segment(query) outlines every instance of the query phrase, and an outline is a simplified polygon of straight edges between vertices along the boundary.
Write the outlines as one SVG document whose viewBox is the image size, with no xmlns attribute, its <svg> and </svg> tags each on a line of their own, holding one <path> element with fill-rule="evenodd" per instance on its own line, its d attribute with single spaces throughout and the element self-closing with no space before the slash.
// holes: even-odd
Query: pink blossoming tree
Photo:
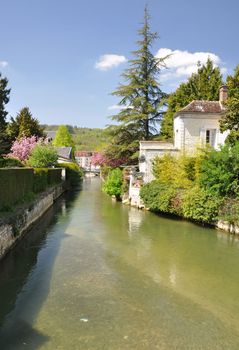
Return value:
<svg viewBox="0 0 239 350">
<path fill-rule="evenodd" d="M 113 168 L 119 167 L 121 165 L 125 163 L 125 159 L 109 159 L 105 154 L 101 153 L 95 153 L 92 157 L 92 165 L 97 165 L 102 166 L 104 165 L 109 166 Z"/>
<path fill-rule="evenodd" d="M 33 136 L 29 137 L 24 137 L 19 140 L 16 140 L 13 144 L 11 148 L 11 153 L 8 154 L 8 157 L 11 158 L 15 158 L 20 160 L 21 161 L 26 162 L 28 159 L 33 149 L 40 141 L 41 140 L 38 140 L 36 136 Z"/>
</svg>

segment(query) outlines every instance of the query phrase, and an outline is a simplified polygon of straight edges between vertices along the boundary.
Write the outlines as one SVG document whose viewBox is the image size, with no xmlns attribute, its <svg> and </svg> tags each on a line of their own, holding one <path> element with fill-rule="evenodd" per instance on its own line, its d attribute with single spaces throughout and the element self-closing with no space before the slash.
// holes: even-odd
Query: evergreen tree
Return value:
<svg viewBox="0 0 239 350">
<path fill-rule="evenodd" d="M 71 135 L 68 130 L 67 126 L 63 125 L 60 125 L 57 130 L 56 136 L 52 143 L 54 146 L 59 147 L 74 147 L 74 142 Z"/>
<path fill-rule="evenodd" d="M 220 121 L 220 128 L 222 132 L 226 130 L 230 130 L 230 133 L 227 140 L 230 142 L 228 143 L 234 144 L 238 139 L 239 141 L 239 65 L 237 65 L 234 76 L 228 76 L 227 79 L 227 84 L 229 92 L 228 94 L 228 98 L 226 102 L 227 111 Z"/>
<path fill-rule="evenodd" d="M 164 101 L 166 94 L 160 89 L 158 79 L 160 71 L 160 66 L 165 66 L 164 62 L 165 58 L 158 59 L 151 53 L 152 44 L 159 35 L 150 31 L 148 10 L 146 6 L 145 10 L 143 27 L 138 31 L 140 38 L 137 42 L 138 46 L 137 50 L 132 52 L 134 58 L 129 61 L 130 66 L 122 75 L 126 84 L 121 84 L 113 94 L 121 98 L 119 105 L 123 107 L 118 114 L 111 117 L 117 124 L 108 128 L 109 133 L 113 138 L 113 143 L 107 151 L 107 155 L 111 158 L 121 158 L 125 159 L 129 162 L 133 161 L 136 157 L 136 152 L 139 146 L 138 144 L 139 140 L 150 140 L 157 131 L 157 125 L 162 118 Z"/>
<path fill-rule="evenodd" d="M 0 74 L 0 155 L 8 153 L 8 152 L 10 148 L 10 143 L 6 134 L 6 128 L 7 124 L 6 120 L 7 112 L 5 109 L 5 105 L 9 102 L 9 99 L 10 89 L 7 88 L 8 82 L 7 78 L 2 78 L 1 72 Z"/>
<path fill-rule="evenodd" d="M 42 137 L 44 136 L 43 129 L 40 125 L 38 120 L 35 118 L 33 118 L 31 113 L 28 107 L 25 107 L 21 109 L 17 115 L 15 121 L 12 117 L 7 129 L 7 131 L 12 140 L 19 139 L 23 137 L 32 137 L 30 136 Z"/>
<path fill-rule="evenodd" d="M 191 75 L 191 76 L 186 83 L 182 83 L 175 92 L 170 95 L 168 99 L 168 108 L 166 112 L 162 121 L 161 126 L 160 135 L 165 139 L 173 139 L 173 117 L 177 111 L 178 111 L 194 100 L 204 100 L 217 101 L 219 97 L 219 87 L 223 84 L 222 77 L 219 67 L 213 67 L 213 63 L 209 57 L 205 65 L 201 66 L 198 63 L 198 72 Z"/>
</svg>

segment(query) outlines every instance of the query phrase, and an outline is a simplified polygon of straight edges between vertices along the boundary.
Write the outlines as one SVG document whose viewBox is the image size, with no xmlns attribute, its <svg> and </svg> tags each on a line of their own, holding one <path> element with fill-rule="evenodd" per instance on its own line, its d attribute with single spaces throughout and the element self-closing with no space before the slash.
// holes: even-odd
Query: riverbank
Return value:
<svg viewBox="0 0 239 350">
<path fill-rule="evenodd" d="M 48 189 L 42 193 L 37 196 L 33 201 L 15 207 L 13 211 L 5 214 L 4 216 L 0 217 L 0 261 L 7 254 L 24 235 L 43 215 L 54 203 L 57 199 L 59 197 L 65 192 L 66 188 L 63 183 L 54 186 Z"/>
<path fill-rule="evenodd" d="M 140 187 L 130 187 L 129 192 L 129 194 L 125 195 L 125 199 L 123 196 L 122 204 L 129 205 L 138 209 L 151 211 L 162 215 L 166 215 L 169 217 L 183 219 L 191 222 L 195 222 L 203 226 L 207 225 L 223 231 L 226 233 L 234 234 L 239 236 L 239 224 L 232 222 L 231 222 L 224 220 L 216 220 L 213 222 L 198 222 L 189 218 L 183 216 L 176 213 L 172 213 L 172 211 L 168 210 L 161 211 L 159 210 L 153 210 L 152 208 L 145 206 L 143 201 L 141 197 L 140 196 Z"/>
</svg>

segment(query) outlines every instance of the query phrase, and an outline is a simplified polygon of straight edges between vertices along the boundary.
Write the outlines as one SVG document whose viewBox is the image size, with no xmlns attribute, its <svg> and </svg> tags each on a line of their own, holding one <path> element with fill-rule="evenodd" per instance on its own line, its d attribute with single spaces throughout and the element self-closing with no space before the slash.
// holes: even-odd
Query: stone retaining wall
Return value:
<svg viewBox="0 0 239 350">
<path fill-rule="evenodd" d="M 0 259 L 4 257 L 6 254 L 16 243 L 33 224 L 52 206 L 54 202 L 65 190 L 62 184 L 60 184 L 50 189 L 43 193 L 32 203 L 20 208 L 13 214 L 3 218 L 4 219 L 0 219 Z"/>
</svg>

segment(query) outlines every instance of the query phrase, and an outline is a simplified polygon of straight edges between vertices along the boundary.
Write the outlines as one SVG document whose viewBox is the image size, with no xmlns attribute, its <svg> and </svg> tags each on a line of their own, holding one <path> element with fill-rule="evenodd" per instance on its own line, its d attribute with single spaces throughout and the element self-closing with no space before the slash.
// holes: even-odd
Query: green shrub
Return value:
<svg viewBox="0 0 239 350">
<path fill-rule="evenodd" d="M 157 180 L 155 180 L 143 186 L 140 191 L 140 196 L 144 202 L 145 206 L 153 211 L 158 212 L 169 213 L 177 215 L 182 215 L 182 207 L 181 190 L 162 184 Z"/>
<path fill-rule="evenodd" d="M 112 196 L 114 195 L 117 199 L 120 199 L 122 192 L 123 176 L 122 171 L 118 168 L 117 168 L 109 171 L 108 175 L 105 182 L 103 186 L 103 191 L 109 195 Z"/>
<path fill-rule="evenodd" d="M 59 163 L 61 164 L 57 164 L 57 167 L 65 168 L 66 170 L 66 179 L 69 183 L 73 187 L 78 185 L 82 179 L 83 177 L 83 172 L 81 168 L 79 167 L 77 163 Z"/>
<path fill-rule="evenodd" d="M 15 167 L 24 167 L 23 163 L 19 160 L 15 158 L 0 158 L 0 168 L 5 168 L 10 167 L 8 168 Z"/>
<path fill-rule="evenodd" d="M 212 223 L 217 220 L 218 216 L 219 209 L 222 202 L 222 199 L 214 195 L 209 191 L 198 187 L 194 187 L 186 192 L 183 198 L 183 202 L 182 206 L 183 212 L 184 217 L 198 222 Z"/>
<path fill-rule="evenodd" d="M 52 146 L 41 144 L 39 144 L 34 147 L 30 156 L 28 160 L 28 165 L 35 168 L 46 168 L 51 167 L 56 165 L 57 163 L 58 156 L 56 151 Z"/>
<path fill-rule="evenodd" d="M 239 222 L 239 197 L 233 199 L 231 198 L 226 198 L 223 203 L 220 209 L 219 214 L 219 219 L 225 221 L 229 222 L 231 224 L 238 224 Z"/>
<path fill-rule="evenodd" d="M 156 157 L 153 163 L 153 170 L 155 178 L 162 184 L 168 186 L 172 186 L 176 188 L 187 188 L 191 187 L 192 183 L 196 178 L 196 161 L 197 163 L 196 157 L 192 157 L 181 155 L 182 156 L 177 156 L 169 154 L 166 154 L 160 157 Z"/>
<path fill-rule="evenodd" d="M 208 153 L 206 158 L 202 161 L 201 165 L 200 186 L 208 190 L 213 194 L 224 197 L 235 197 L 235 196 L 239 190 L 239 142 L 234 146 L 232 147 L 228 145 L 222 147 L 220 151 L 212 150 Z"/>
</svg>

